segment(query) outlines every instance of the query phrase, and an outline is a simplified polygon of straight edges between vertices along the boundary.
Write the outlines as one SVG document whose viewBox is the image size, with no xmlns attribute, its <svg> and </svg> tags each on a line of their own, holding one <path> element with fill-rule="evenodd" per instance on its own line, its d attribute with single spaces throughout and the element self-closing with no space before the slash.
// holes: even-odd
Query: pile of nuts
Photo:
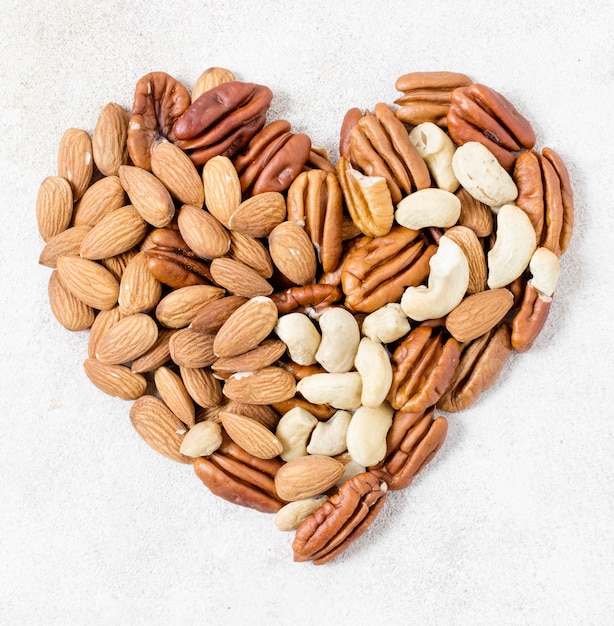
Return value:
<svg viewBox="0 0 614 626">
<path fill-rule="evenodd" d="M 137 81 L 131 112 L 112 102 L 103 107 L 93 131 L 69 128 L 60 139 L 57 174 L 42 180 L 36 206 L 39 232 L 45 243 L 39 262 L 52 269 L 48 284 L 51 309 L 61 326 L 73 331 L 90 330 L 85 372 L 96 388 L 132 403 L 129 416 L 136 432 L 154 449 L 172 460 L 189 464 L 211 492 L 231 502 L 273 514 L 277 528 L 294 532 L 294 560 L 322 564 L 344 551 L 373 521 L 390 491 L 408 487 L 444 443 L 448 426 L 442 413 L 467 409 L 494 383 L 511 353 L 528 351 L 546 321 L 559 275 L 559 257 L 567 250 L 573 227 L 573 196 L 568 173 L 560 157 L 548 147 L 539 152 L 531 125 L 504 96 L 460 73 L 412 72 L 395 81 L 401 95 L 394 104 L 376 103 L 372 110 L 350 109 L 342 120 L 336 164 L 304 134 L 293 132 L 289 121 L 266 119 L 273 94 L 266 86 L 238 81 L 228 69 L 209 68 L 199 78 L 191 91 L 165 72 L 152 72 Z"/>
</svg>

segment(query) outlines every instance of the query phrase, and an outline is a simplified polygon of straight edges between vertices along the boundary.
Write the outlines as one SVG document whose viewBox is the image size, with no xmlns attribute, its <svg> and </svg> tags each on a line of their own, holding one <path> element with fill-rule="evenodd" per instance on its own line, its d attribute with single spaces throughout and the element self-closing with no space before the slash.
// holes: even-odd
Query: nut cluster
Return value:
<svg viewBox="0 0 614 626">
<path fill-rule="evenodd" d="M 551 148 L 538 152 L 532 126 L 502 95 L 464 75 L 447 72 L 415 72 L 398 78 L 399 107 L 377 102 L 372 111 L 352 108 L 341 122 L 339 160 L 335 163 L 304 134 L 292 132 L 289 121 L 266 119 L 273 94 L 267 86 L 241 82 L 226 68 L 210 68 L 199 77 L 192 91 L 164 72 L 152 72 L 137 81 L 131 112 L 114 102 L 103 107 L 93 131 L 69 128 L 60 139 L 57 174 L 42 180 L 35 208 L 39 232 L 45 243 L 39 262 L 50 268 L 49 299 L 53 315 L 68 331 L 90 330 L 84 372 L 99 390 L 131 402 L 130 418 L 136 432 L 156 451 L 177 462 L 189 464 L 212 493 L 228 501 L 272 514 L 280 530 L 294 531 L 294 560 L 328 563 L 364 532 L 384 505 L 388 492 L 408 487 L 444 443 L 448 426 L 444 413 L 469 408 L 494 384 L 512 352 L 527 351 L 545 324 L 559 277 L 559 257 L 567 250 L 573 227 L 573 193 L 565 164 Z"/>
</svg>

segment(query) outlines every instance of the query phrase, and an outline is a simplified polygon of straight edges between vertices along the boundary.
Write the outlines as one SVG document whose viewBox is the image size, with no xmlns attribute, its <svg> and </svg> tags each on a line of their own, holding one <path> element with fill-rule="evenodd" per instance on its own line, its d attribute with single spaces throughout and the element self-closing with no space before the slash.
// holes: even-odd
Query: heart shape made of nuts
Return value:
<svg viewBox="0 0 614 626">
<path fill-rule="evenodd" d="M 340 554 L 371 525 L 391 491 L 407 488 L 443 445 L 449 424 L 443 414 L 470 408 L 494 383 L 511 354 L 528 350 L 545 324 L 573 227 L 573 191 L 562 158 L 551 148 L 537 149 L 533 127 L 502 94 L 454 72 L 411 72 L 395 80 L 400 95 L 394 103 L 376 102 L 371 110 L 350 109 L 340 122 L 339 157 L 335 162 L 305 134 L 293 132 L 289 121 L 268 119 L 273 93 L 267 86 L 238 81 L 231 71 L 213 66 L 198 78 L 191 91 L 165 72 L 151 72 L 137 81 L 131 111 L 114 102 L 102 107 L 92 132 L 70 127 L 60 139 L 57 173 L 41 181 L 36 204 L 37 225 L 44 245 L 38 262 L 51 269 L 48 288 L 51 312 L 70 331 L 90 330 L 84 372 L 99 390 L 129 402 L 133 428 L 151 448 L 172 460 L 190 465 L 213 495 L 273 515 L 277 529 L 294 532 L 294 560 L 323 564 Z"/>
</svg>

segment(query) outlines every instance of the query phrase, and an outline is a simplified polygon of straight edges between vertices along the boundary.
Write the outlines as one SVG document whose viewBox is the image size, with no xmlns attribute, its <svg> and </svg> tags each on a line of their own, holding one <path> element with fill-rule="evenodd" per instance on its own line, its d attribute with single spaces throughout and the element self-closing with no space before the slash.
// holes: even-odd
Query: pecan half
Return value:
<svg viewBox="0 0 614 626">
<path fill-rule="evenodd" d="M 317 251 L 319 260 L 325 273 L 337 267 L 342 249 L 343 196 L 336 176 L 329 172 L 315 169 L 299 174 L 289 187 L 287 197 L 287 219 L 303 225 Z"/>
<path fill-rule="evenodd" d="M 520 308 L 512 320 L 511 347 L 517 352 L 526 352 L 532 347 L 533 343 L 543 328 L 549 313 L 552 299 L 542 297 L 528 282 L 525 288 L 523 300 Z"/>
<path fill-rule="evenodd" d="M 477 401 L 481 394 L 487 390 L 494 384 L 511 353 L 511 336 L 510 329 L 507 324 L 503 324 L 469 343 L 464 344 L 458 365 L 448 388 L 436 404 L 438 409 L 449 412 L 456 412 L 470 407 Z"/>
<path fill-rule="evenodd" d="M 334 285 L 324 284 L 311 284 L 304 286 L 299 286 L 291 287 L 283 291 L 274 293 L 270 297 L 277 307 L 279 314 L 284 314 L 300 310 L 312 310 L 318 312 L 337 302 L 343 297 L 340 289 Z"/>
<path fill-rule="evenodd" d="M 514 165 L 517 153 L 523 148 L 531 149 L 535 144 L 535 134 L 530 124 L 505 97 L 489 87 L 479 84 L 472 84 L 455 89 L 452 93 L 450 106 L 447 117 L 449 134 L 454 141 L 459 146 L 471 141 L 478 141 L 487 147 L 495 156 L 503 168 L 510 170 Z"/>
<path fill-rule="evenodd" d="M 398 301 L 407 286 L 417 286 L 425 280 L 429 274 L 429 261 L 437 250 L 437 246 L 428 243 L 425 237 L 419 232 L 398 225 L 393 227 L 387 235 L 378 238 L 364 237 L 357 239 L 345 258 L 341 274 L 341 285 L 346 298 L 346 305 L 355 311 L 370 313 L 388 303 Z"/>
<path fill-rule="evenodd" d="M 169 139 L 182 149 L 187 152 L 195 165 L 202 165 L 214 156 L 225 156 L 231 159 L 239 153 L 249 142 L 254 135 L 262 129 L 266 121 L 266 115 L 273 96 L 272 91 L 266 86 L 236 81 L 230 81 L 221 84 L 205 92 L 194 101 L 174 123 Z"/>
<path fill-rule="evenodd" d="M 356 475 L 346 481 L 336 494 L 332 496 L 318 509 L 301 523 L 297 529 L 292 546 L 296 563 L 311 560 L 316 565 L 327 563 L 348 548 L 351 543 L 363 534 L 373 521 L 383 506 L 387 492 L 387 485 L 372 473 L 366 472 Z"/>
<path fill-rule="evenodd" d="M 453 338 L 446 339 L 446 335 L 441 327 L 433 328 L 422 324 L 410 332 L 394 351 L 391 358 L 393 377 L 388 399 L 393 408 L 405 412 L 421 412 L 436 404 L 449 386 L 459 361 L 460 353 L 460 344 Z"/>
<path fill-rule="evenodd" d="M 195 473 L 213 494 L 235 504 L 267 513 L 275 513 L 286 503 L 277 496 L 274 483 L 274 477 L 283 463 L 279 458 L 271 459 L 260 459 L 250 454 L 233 442 L 224 433 L 222 444 L 219 449 L 208 457 L 197 458 L 194 462 Z"/>
<path fill-rule="evenodd" d="M 171 76 L 163 72 L 152 72 L 144 76 L 137 82 L 134 97 L 133 104 L 129 119 L 127 138 L 127 149 L 133 164 L 147 170 L 151 170 L 151 150 L 156 139 L 161 136 L 169 137 L 175 122 L 186 110 L 190 106 L 191 100 L 189 92 L 181 83 Z"/>
</svg>

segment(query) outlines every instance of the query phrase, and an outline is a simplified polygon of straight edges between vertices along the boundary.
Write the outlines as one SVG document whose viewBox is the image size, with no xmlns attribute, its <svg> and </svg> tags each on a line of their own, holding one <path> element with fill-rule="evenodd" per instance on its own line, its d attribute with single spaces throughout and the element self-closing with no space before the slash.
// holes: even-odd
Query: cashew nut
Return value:
<svg viewBox="0 0 614 626">
<path fill-rule="evenodd" d="M 511 176 L 499 163 L 495 156 L 482 144 L 478 142 L 467 142 L 456 149 L 452 162 L 452 165 L 456 176 L 462 185 L 471 196 L 489 206 L 494 212 L 498 212 L 498 208 L 515 200 L 518 194 L 517 188 Z"/>
<path fill-rule="evenodd" d="M 410 330 L 410 325 L 407 316 L 403 311 L 399 303 L 388 303 L 366 316 L 363 321 L 362 328 L 362 334 L 373 340 L 386 344 L 393 342 L 407 334 Z"/>
<path fill-rule="evenodd" d="M 218 449 L 222 442 L 221 426 L 216 422 L 206 420 L 196 424 L 188 430 L 183 439 L 180 448 L 180 452 L 182 455 L 194 458 L 208 456 Z"/>
<path fill-rule="evenodd" d="M 554 293 L 557 285 L 560 272 L 560 268 L 559 259 L 556 254 L 547 248 L 543 247 L 538 247 L 532 255 L 529 265 L 529 270 L 532 274 L 532 278 L 528 282 L 538 293 L 543 300 L 549 301 Z"/>
<path fill-rule="evenodd" d="M 458 221 L 461 210 L 461 203 L 459 198 L 451 192 L 436 188 L 426 188 L 412 193 L 402 199 L 397 205 L 395 216 L 396 221 L 404 227 L 416 230 L 428 227 L 438 227 L 445 228 L 453 226 Z"/>
<path fill-rule="evenodd" d="M 423 321 L 429 319 L 437 319 L 446 315 L 461 302 L 467 290 L 469 279 L 469 269 L 468 262 L 460 246 L 444 235 L 440 238 L 438 250 L 430 260 L 430 273 L 427 286 L 408 287 L 403 294 L 400 305 L 409 318 L 418 321 Z"/>
<path fill-rule="evenodd" d="M 456 148 L 450 137 L 439 127 L 430 121 L 416 125 L 409 134 L 409 138 L 426 164 L 438 188 L 454 193 L 459 186 L 459 182 L 452 167 L 452 159 Z"/>
<path fill-rule="evenodd" d="M 347 309 L 340 307 L 330 307 L 324 311 L 319 320 L 322 338 L 315 356 L 316 360 L 329 372 L 334 373 L 348 372 L 352 369 L 360 338 L 360 332 L 358 324 L 355 318 Z"/>
<path fill-rule="evenodd" d="M 393 409 L 388 403 L 384 403 L 378 407 L 374 408 L 362 406 L 355 411 L 349 426 L 347 434 L 347 448 L 353 460 L 366 467 L 376 464 L 383 459 L 386 453 L 386 437 L 392 423 Z"/>
<path fill-rule="evenodd" d="M 318 423 L 317 418 L 301 407 L 294 407 L 284 414 L 278 422 L 275 434 L 283 446 L 283 450 L 280 456 L 284 461 L 288 461 L 292 459 L 307 455 L 307 445 L 311 433 Z"/>
<path fill-rule="evenodd" d="M 362 473 L 366 470 L 365 466 L 351 459 L 346 462 L 344 460 L 344 471 L 342 475 L 336 484 L 339 487 L 348 479 L 358 474 Z"/>
<path fill-rule="evenodd" d="M 311 365 L 317 362 L 315 356 L 321 340 L 320 334 L 313 323 L 306 314 L 296 312 L 280 316 L 274 330 L 277 335 L 287 346 L 289 355 L 294 362 L 300 365 Z"/>
<path fill-rule="evenodd" d="M 318 495 L 312 497 L 291 502 L 283 506 L 275 515 L 274 522 L 277 528 L 282 531 L 291 531 L 296 529 L 305 519 L 319 508 L 328 500 L 328 496 L 322 495 Z"/>
<path fill-rule="evenodd" d="M 487 255 L 488 273 L 487 285 L 492 289 L 503 287 L 511 283 L 525 271 L 537 246 L 535 231 L 528 216 L 523 210 L 512 204 L 506 204 L 500 208 L 497 217 L 496 242 Z"/>
<path fill-rule="evenodd" d="M 363 406 L 374 408 L 380 406 L 384 401 L 390 389 L 392 381 L 392 367 L 388 353 L 382 344 L 364 336 L 359 345 L 355 360 L 355 368 L 360 373 L 362 380 L 362 387 L 361 402 Z"/>
<path fill-rule="evenodd" d="M 297 391 L 307 400 L 315 404 L 328 404 L 337 409 L 353 410 L 361 405 L 362 379 L 357 371 L 341 373 L 320 373 L 307 376 L 297 383 Z"/>
<path fill-rule="evenodd" d="M 319 421 L 312 433 L 307 449 L 307 454 L 319 454 L 329 456 L 334 456 L 340 454 L 346 450 L 346 437 L 347 431 L 352 415 L 349 411 L 338 410 L 327 420 L 323 421 Z"/>
</svg>

